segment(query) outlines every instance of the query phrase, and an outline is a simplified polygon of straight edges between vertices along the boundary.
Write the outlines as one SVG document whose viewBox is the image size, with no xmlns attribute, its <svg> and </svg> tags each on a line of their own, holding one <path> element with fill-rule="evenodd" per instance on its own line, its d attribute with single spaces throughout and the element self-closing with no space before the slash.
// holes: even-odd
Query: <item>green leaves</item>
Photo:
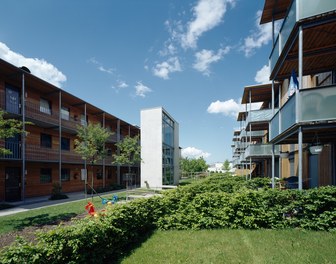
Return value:
<svg viewBox="0 0 336 264">
<path fill-rule="evenodd" d="M 118 147 L 119 153 L 117 154 L 113 154 L 114 162 L 112 163 L 119 165 L 134 165 L 140 162 L 141 160 L 141 147 L 139 143 L 139 135 L 138 135 L 134 137 L 127 136 L 121 141 L 117 143 L 116 142 L 117 149 Z"/>
<path fill-rule="evenodd" d="M 75 144 L 75 151 L 81 155 L 82 159 L 86 160 L 92 164 L 95 164 L 99 160 L 104 158 L 108 154 L 104 147 L 106 141 L 107 141 L 108 137 L 113 134 L 99 124 L 95 124 L 89 123 L 88 126 L 77 126 L 77 137 L 74 142 Z"/>
<path fill-rule="evenodd" d="M 206 163 L 206 162 L 203 157 L 201 157 L 197 159 L 182 158 L 180 161 L 181 170 L 184 172 L 188 173 L 203 172 L 207 170 L 208 166 Z"/>
</svg>

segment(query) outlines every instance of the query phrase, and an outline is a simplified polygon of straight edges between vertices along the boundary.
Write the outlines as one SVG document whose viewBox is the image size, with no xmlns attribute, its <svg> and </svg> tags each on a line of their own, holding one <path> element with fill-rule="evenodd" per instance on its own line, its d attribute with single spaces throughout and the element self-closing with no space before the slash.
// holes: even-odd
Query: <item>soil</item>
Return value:
<svg viewBox="0 0 336 264">
<path fill-rule="evenodd" d="M 30 226 L 25 228 L 21 230 L 14 231 L 0 235 L 0 251 L 1 251 L 3 247 L 11 245 L 15 240 L 17 236 L 19 236 L 23 237 L 26 241 L 31 242 L 35 242 L 36 238 L 36 231 L 39 231 L 46 232 L 55 228 L 61 224 L 62 225 L 71 225 L 74 219 L 81 219 L 87 216 L 87 212 L 82 214 L 78 215 L 75 217 L 66 221 L 54 222 L 49 224 L 37 226 Z"/>
</svg>

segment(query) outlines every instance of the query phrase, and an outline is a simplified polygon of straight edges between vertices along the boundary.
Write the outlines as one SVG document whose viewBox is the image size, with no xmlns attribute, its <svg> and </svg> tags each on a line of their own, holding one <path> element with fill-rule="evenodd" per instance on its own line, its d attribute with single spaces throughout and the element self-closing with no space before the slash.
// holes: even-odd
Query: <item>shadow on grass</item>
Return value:
<svg viewBox="0 0 336 264">
<path fill-rule="evenodd" d="M 49 216 L 49 214 L 42 214 L 35 216 L 31 217 L 27 217 L 19 220 L 12 220 L 13 224 L 15 230 L 21 230 L 25 228 L 25 227 L 34 226 L 55 225 L 61 222 L 62 221 L 67 221 L 76 216 L 78 214 L 72 213 L 64 213 L 57 215 L 53 216 Z"/>
<path fill-rule="evenodd" d="M 104 263 L 115 264 L 120 264 L 123 260 L 124 259 L 128 257 L 138 248 L 152 236 L 155 230 L 154 229 L 150 231 L 149 230 L 146 234 L 145 232 L 141 238 L 140 238 L 135 242 L 130 243 L 125 247 L 122 250 L 122 255 L 115 256 L 115 258 L 114 260 L 110 260 L 107 262 L 106 262 L 107 260 L 106 259 Z"/>
</svg>

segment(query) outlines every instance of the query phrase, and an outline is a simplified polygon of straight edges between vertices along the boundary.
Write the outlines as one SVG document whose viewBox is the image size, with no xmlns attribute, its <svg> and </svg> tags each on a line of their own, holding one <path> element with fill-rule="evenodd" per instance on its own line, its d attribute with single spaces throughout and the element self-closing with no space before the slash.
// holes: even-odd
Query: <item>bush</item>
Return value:
<svg viewBox="0 0 336 264">
<path fill-rule="evenodd" d="M 57 182 L 55 183 L 53 183 L 52 194 L 50 198 L 48 199 L 50 200 L 54 200 L 67 199 L 68 197 L 68 196 L 62 193 L 62 189 L 61 185 Z"/>
</svg>

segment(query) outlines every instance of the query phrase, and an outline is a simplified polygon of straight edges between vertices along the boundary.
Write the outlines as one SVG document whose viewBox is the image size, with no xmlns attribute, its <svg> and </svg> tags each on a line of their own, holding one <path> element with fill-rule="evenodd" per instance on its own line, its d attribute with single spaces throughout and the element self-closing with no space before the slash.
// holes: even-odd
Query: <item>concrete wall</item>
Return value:
<svg viewBox="0 0 336 264">
<path fill-rule="evenodd" d="M 150 109 L 142 110 L 140 119 L 141 127 L 141 156 L 142 160 L 141 165 L 141 186 L 146 188 L 146 181 L 150 188 L 162 186 L 162 108 L 154 108 Z"/>
</svg>

